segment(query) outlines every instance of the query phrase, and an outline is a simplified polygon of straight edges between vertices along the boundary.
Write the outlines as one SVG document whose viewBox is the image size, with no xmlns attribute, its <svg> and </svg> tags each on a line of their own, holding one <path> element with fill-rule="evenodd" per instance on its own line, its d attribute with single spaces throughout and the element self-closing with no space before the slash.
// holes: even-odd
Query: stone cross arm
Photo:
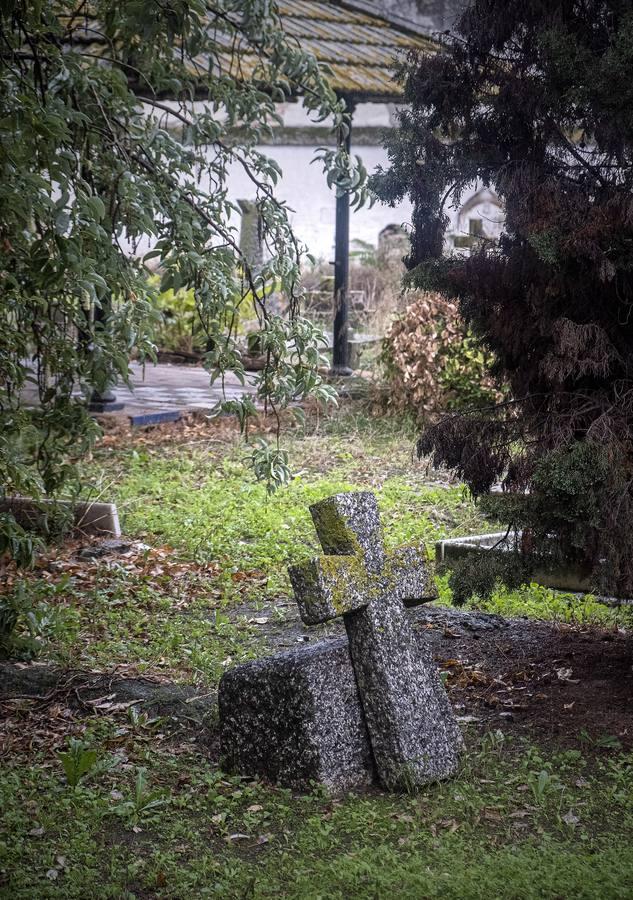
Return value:
<svg viewBox="0 0 633 900">
<path fill-rule="evenodd" d="M 429 575 L 424 547 L 406 546 L 385 554 L 382 569 L 379 573 L 368 572 L 363 556 L 322 556 L 300 565 L 289 567 L 290 578 L 302 620 L 307 624 L 318 624 L 390 597 L 401 601 L 408 607 L 435 599 L 434 587 Z"/>
</svg>

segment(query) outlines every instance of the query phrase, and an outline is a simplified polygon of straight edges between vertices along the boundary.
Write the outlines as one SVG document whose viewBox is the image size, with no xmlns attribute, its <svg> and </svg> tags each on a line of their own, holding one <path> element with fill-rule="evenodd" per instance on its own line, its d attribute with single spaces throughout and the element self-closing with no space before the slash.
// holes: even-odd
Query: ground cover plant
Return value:
<svg viewBox="0 0 633 900">
<path fill-rule="evenodd" d="M 100 762 L 74 788 L 66 784 L 58 762 L 44 758 L 27 768 L 14 761 L 0 775 L 5 827 L 12 831 L 3 838 L 3 867 L 15 867 L 7 896 L 18 897 L 226 897 L 446 897 L 540 897 L 625 898 L 633 875 L 631 792 L 631 757 L 606 750 L 592 764 L 580 750 L 554 754 L 532 746 L 509 746 L 497 735 L 489 735 L 471 748 L 467 769 L 452 783 L 436 786 L 413 798 L 373 794 L 334 801 L 318 794 L 295 798 L 287 792 L 217 774 L 193 749 L 152 748 L 143 731 L 101 719 L 90 723 L 85 739 L 102 747 Z"/>
<path fill-rule="evenodd" d="M 271 497 L 248 477 L 247 454 L 232 423 L 194 422 L 141 432 L 114 429 L 99 443 L 90 467 L 103 471 L 97 490 L 117 496 L 125 528 L 124 544 L 99 555 L 98 546 L 84 539 L 49 549 L 32 575 L 12 574 L 1 600 L 13 597 L 19 617 L 17 655 L 64 667 L 67 677 L 46 688 L 24 687 L 14 699 L 2 699 L 0 799 L 0 895 L 10 897 L 324 897 L 558 897 L 626 897 L 632 876 L 633 772 L 627 712 L 631 651 L 627 613 L 529 585 L 510 594 L 500 586 L 488 604 L 493 613 L 529 614 L 553 621 L 524 621 L 510 627 L 491 614 L 464 626 L 442 581 L 440 613 L 422 611 L 415 627 L 424 628 L 466 732 L 467 749 L 460 777 L 412 796 L 372 792 L 335 800 L 318 791 L 304 796 L 220 772 L 213 698 L 221 672 L 240 661 L 314 638 L 323 632 L 300 625 L 284 567 L 317 549 L 306 505 L 340 488 L 372 488 L 378 495 L 388 541 L 426 540 L 485 528 L 481 514 L 457 482 L 412 460 L 413 431 L 352 409 L 295 431 L 289 447 L 298 474 L 287 489 Z M 118 693 L 121 681 L 149 691 L 180 684 L 197 703 L 181 702 L 181 718 Z"/>
</svg>

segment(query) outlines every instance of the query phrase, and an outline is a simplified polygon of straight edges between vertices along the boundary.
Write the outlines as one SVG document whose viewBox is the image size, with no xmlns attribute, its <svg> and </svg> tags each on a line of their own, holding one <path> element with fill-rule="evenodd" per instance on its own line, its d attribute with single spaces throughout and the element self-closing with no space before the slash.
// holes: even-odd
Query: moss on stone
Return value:
<svg viewBox="0 0 633 900">
<path fill-rule="evenodd" d="M 312 513 L 316 530 L 325 553 L 329 554 L 350 556 L 356 554 L 362 554 L 362 548 L 357 536 L 353 530 L 345 521 L 336 507 L 325 502 L 312 506 Z"/>
</svg>

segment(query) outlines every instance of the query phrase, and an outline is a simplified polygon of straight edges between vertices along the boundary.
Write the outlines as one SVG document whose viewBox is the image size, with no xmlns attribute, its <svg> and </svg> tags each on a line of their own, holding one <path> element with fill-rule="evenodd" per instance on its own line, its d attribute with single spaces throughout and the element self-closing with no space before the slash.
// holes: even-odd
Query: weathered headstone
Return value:
<svg viewBox="0 0 633 900">
<path fill-rule="evenodd" d="M 422 601 L 428 594 L 429 573 L 424 555 L 416 548 L 404 548 L 387 555 L 384 548 L 376 499 L 371 492 L 337 494 L 310 508 L 325 556 L 289 570 L 302 618 L 307 624 L 315 624 L 342 615 L 348 636 L 350 651 L 379 779 L 387 788 L 409 788 L 453 774 L 457 769 L 461 735 L 435 666 L 429 655 L 421 655 L 403 606 L 403 600 Z"/>
<path fill-rule="evenodd" d="M 380 257 L 385 260 L 401 262 L 410 250 L 410 239 L 405 228 L 397 224 L 389 224 L 382 229 L 378 237 L 378 252 Z"/>
<path fill-rule="evenodd" d="M 259 207 L 255 201 L 243 199 L 237 201 L 242 214 L 239 242 L 240 249 L 248 265 L 254 273 L 261 269 L 263 260 L 262 221 Z"/>
<path fill-rule="evenodd" d="M 310 508 L 325 555 L 289 570 L 302 618 L 308 625 L 343 615 L 349 642 L 329 641 L 237 667 L 222 676 L 219 697 L 223 762 L 230 770 L 262 775 L 293 787 L 303 787 L 318 781 L 336 792 L 367 783 L 375 773 L 387 788 L 411 788 L 455 773 L 462 738 L 434 663 L 412 631 L 403 607 L 434 599 L 423 550 L 410 546 L 386 553 L 383 544 L 375 496 L 369 493 L 338 494 Z"/>
</svg>

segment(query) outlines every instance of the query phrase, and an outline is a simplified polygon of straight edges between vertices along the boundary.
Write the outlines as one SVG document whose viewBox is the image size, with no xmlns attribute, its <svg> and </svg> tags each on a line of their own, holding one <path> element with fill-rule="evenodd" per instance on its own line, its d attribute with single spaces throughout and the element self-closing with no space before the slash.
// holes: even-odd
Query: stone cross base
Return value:
<svg viewBox="0 0 633 900">
<path fill-rule="evenodd" d="M 258 776 L 287 787 L 307 790 L 314 784 L 324 785 L 334 794 L 370 784 L 373 777 L 373 761 L 346 639 L 333 641 L 325 641 L 239 666 L 223 675 L 219 689 L 219 708 L 221 727 L 222 768 L 231 772 Z"/>
<path fill-rule="evenodd" d="M 222 765 L 227 771 L 259 777 L 295 789 L 307 789 L 321 784 L 334 794 L 365 787 L 378 779 L 347 640 L 342 639 L 321 642 L 240 666 L 227 672 L 221 679 L 219 693 Z M 415 665 L 415 685 L 422 688 L 428 711 L 418 721 L 406 723 L 417 744 L 427 749 L 417 771 L 410 774 L 412 787 L 456 774 L 462 739 L 435 665 L 423 645 L 423 638 L 416 636 L 419 653 Z M 407 772 L 401 772 L 396 780 L 399 786 L 407 785 Z"/>
</svg>

